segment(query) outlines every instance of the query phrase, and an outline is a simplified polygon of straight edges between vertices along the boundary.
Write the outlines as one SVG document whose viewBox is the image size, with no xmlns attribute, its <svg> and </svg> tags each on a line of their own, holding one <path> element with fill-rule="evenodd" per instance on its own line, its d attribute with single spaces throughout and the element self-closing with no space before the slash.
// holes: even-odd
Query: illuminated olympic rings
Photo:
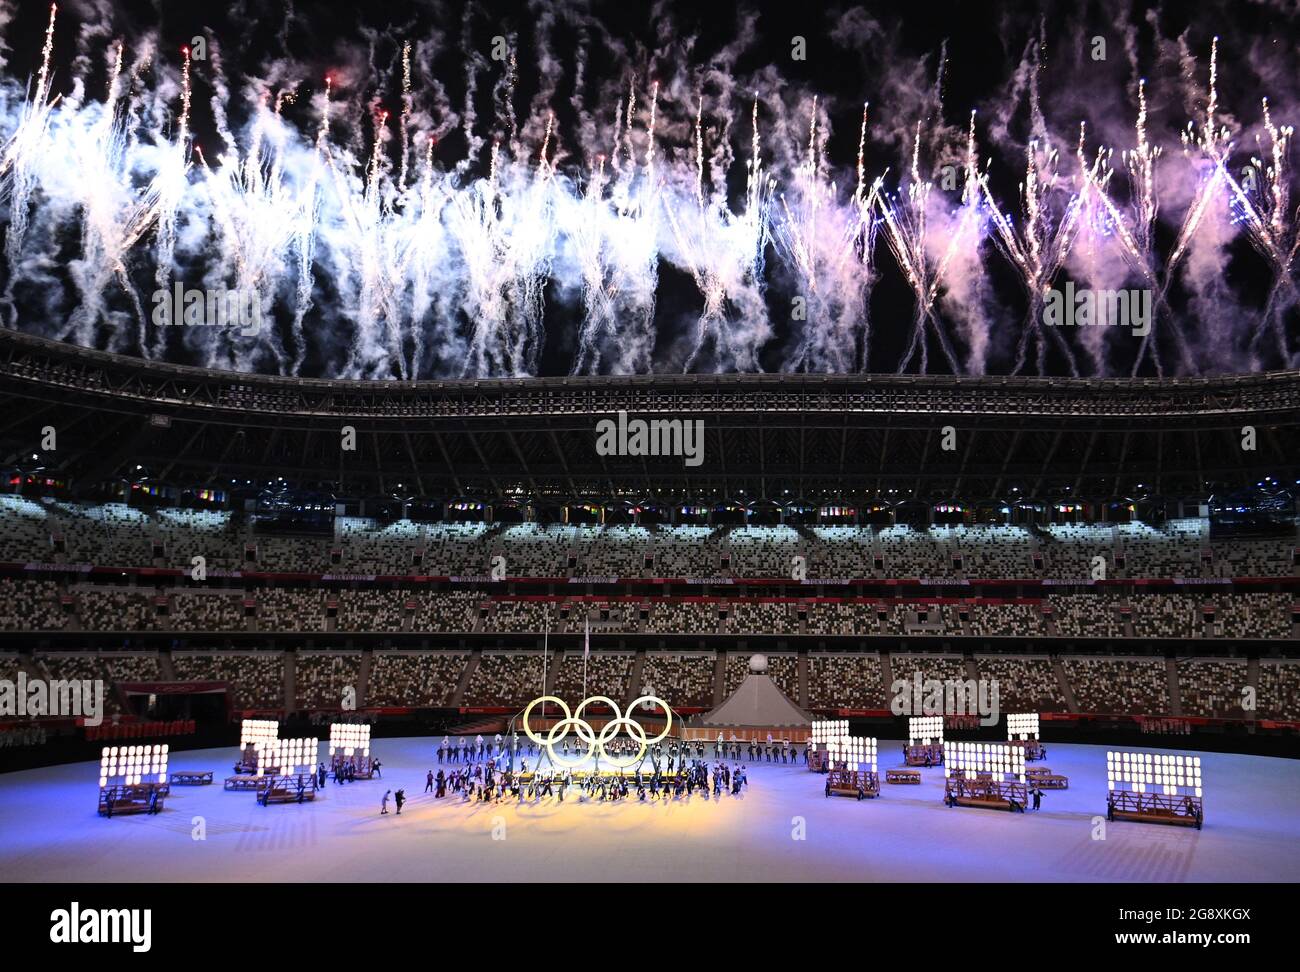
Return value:
<svg viewBox="0 0 1300 972">
<path fill-rule="evenodd" d="M 572 769 L 580 766 L 594 755 L 598 759 L 602 758 L 612 767 L 622 769 L 636 765 L 642 760 L 649 746 L 653 746 L 667 736 L 672 727 L 672 712 L 667 704 L 656 696 L 646 695 L 635 700 L 627 707 L 629 715 L 625 716 L 617 703 L 608 697 L 596 695 L 583 700 L 572 713 L 565 702 L 555 696 L 543 696 L 535 699 L 525 708 L 522 719 L 523 729 L 528 738 L 541 747 L 545 747 L 553 763 L 560 767 Z M 656 705 L 664 711 L 666 718 L 664 730 L 652 739 L 648 739 L 641 724 L 632 719 L 630 713 L 639 705 L 645 703 Z M 534 706 L 551 702 L 561 709 L 564 716 L 551 727 L 544 737 L 531 730 L 529 718 Z M 629 737 L 638 741 L 639 750 L 636 756 L 628 758 L 613 757 L 606 752 L 605 745 L 619 735 L 620 730 L 625 728 Z M 598 734 L 581 716 L 587 706 L 596 702 L 604 703 L 614 712 L 614 718 L 605 723 Z M 586 747 L 586 752 L 575 760 L 564 759 L 556 753 L 555 744 L 567 737 L 571 730 Z"/>
</svg>

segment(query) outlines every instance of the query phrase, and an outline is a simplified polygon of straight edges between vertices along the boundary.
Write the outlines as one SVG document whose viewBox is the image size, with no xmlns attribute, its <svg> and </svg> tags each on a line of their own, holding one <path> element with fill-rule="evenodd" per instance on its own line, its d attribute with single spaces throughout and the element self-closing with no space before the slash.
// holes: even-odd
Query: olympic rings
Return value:
<svg viewBox="0 0 1300 972">
<path fill-rule="evenodd" d="M 555 766 L 571 769 L 576 768 L 595 755 L 596 759 L 604 758 L 612 766 L 620 769 L 629 768 L 642 760 L 649 746 L 655 745 L 667 736 L 672 726 L 672 711 L 664 701 L 654 696 L 647 695 L 634 700 L 629 706 L 625 716 L 616 701 L 604 696 L 593 696 L 583 700 L 572 713 L 565 701 L 553 696 L 538 697 L 528 704 L 522 715 L 523 729 L 527 737 L 540 747 L 545 747 Z M 661 708 L 666 716 L 665 729 L 653 739 L 647 739 L 645 729 L 630 716 L 636 705 L 650 703 Z M 543 737 L 532 730 L 529 720 L 532 711 L 538 704 L 557 704 L 563 715 Z M 633 757 L 613 757 L 606 751 L 605 746 L 619 735 L 621 727 L 626 727 L 627 735 L 638 742 L 638 753 Z M 582 715 L 587 706 L 598 701 L 610 707 L 615 717 L 605 724 L 598 735 Z M 576 760 L 560 757 L 555 750 L 555 743 L 567 737 L 571 729 L 587 750 Z"/>
</svg>

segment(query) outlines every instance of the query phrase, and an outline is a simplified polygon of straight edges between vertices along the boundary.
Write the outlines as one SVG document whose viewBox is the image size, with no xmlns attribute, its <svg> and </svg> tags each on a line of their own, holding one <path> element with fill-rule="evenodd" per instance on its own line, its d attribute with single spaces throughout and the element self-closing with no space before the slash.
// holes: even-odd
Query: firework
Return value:
<svg viewBox="0 0 1300 972">
<path fill-rule="evenodd" d="M 665 81 L 631 69 L 614 96 L 589 112 L 573 97 L 585 129 L 575 135 L 539 94 L 523 123 L 516 115 L 516 51 L 495 68 L 477 54 L 467 57 L 464 108 L 433 118 L 423 99 L 439 86 L 409 39 L 396 39 L 391 112 L 354 77 L 341 92 L 332 76 L 300 103 L 301 80 L 248 83 L 238 132 L 226 120 L 232 98 L 215 38 L 207 61 L 161 55 L 146 36 L 132 50 L 116 39 L 101 52 L 107 84 L 100 99 L 84 97 L 81 66 L 74 97 L 62 98 L 53 54 L 62 26 L 52 5 L 34 78 L 23 88 L 2 78 L 0 188 L 6 205 L 4 321 L 78 343 L 226 368 L 298 374 L 308 367 L 340 378 L 523 376 L 540 372 L 543 352 L 570 353 L 571 374 L 635 374 L 659 369 L 760 371 L 767 356 L 788 372 L 1052 370 L 1049 352 L 1073 374 L 1109 374 L 1116 338 L 1099 328 L 1067 334 L 1043 322 L 1043 297 L 1064 275 L 1100 288 L 1135 281 L 1154 293 L 1155 327 L 1125 352 L 1125 368 L 1194 373 L 1220 360 L 1296 364 L 1287 331 L 1298 301 L 1294 269 L 1300 245 L 1289 158 L 1293 128 L 1262 98 L 1256 156 L 1242 161 L 1219 108 L 1220 44 L 1211 44 L 1203 113 L 1182 132 L 1182 153 L 1166 153 L 1153 136 L 1146 79 L 1134 80 L 1134 143 L 1124 151 L 1088 146 L 1080 123 L 1072 152 L 1054 147 L 1038 106 L 1036 47 L 1030 75 L 1032 138 L 1025 140 L 1018 212 L 1010 214 L 994 193 L 971 113 L 964 134 L 944 128 L 938 95 L 923 119 L 872 121 L 905 147 L 903 166 L 873 165 L 866 105 L 856 121 L 857 161 L 842 180 L 828 154 L 832 123 L 843 111 L 813 95 L 754 84 L 733 109 L 738 78 L 677 73 Z M 151 319 L 150 295 L 178 283 L 253 292 L 263 325 L 256 332 L 160 327 Z M 1250 242 L 1270 275 L 1261 310 L 1218 312 L 1232 292 L 1221 253 L 1237 236 Z M 896 273 L 911 294 L 910 317 L 885 323 L 904 346 L 895 361 L 880 355 L 871 299 L 882 276 Z M 661 289 L 668 267 L 693 284 L 697 304 L 681 321 L 663 318 Z M 196 90 L 208 89 L 221 148 L 205 153 L 192 134 Z M 1024 305 L 1004 304 L 989 282 L 997 259 L 1009 265 L 1024 286 Z M 436 152 L 439 135 L 459 126 L 466 152 L 446 169 Z M 1159 205 L 1164 180 L 1191 186 L 1184 205 Z M 475 95 L 493 70 L 491 120 L 477 117 Z M 1181 290 L 1201 316 L 1171 307 Z M 284 116 L 308 116 L 305 134 Z M 946 175 L 937 186 L 926 158 Z"/>
</svg>

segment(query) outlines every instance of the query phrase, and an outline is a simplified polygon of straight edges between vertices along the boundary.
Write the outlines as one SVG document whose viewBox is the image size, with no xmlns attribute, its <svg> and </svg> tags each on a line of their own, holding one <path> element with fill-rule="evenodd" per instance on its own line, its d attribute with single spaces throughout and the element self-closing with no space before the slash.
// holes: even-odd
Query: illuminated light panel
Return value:
<svg viewBox="0 0 1300 972">
<path fill-rule="evenodd" d="M 1039 736 L 1039 715 L 1035 713 L 1007 714 L 1007 731 L 1009 740 L 1037 740 Z"/>
<path fill-rule="evenodd" d="M 246 719 L 241 722 L 241 734 L 240 747 L 241 751 L 251 745 L 255 747 L 260 743 L 274 741 L 278 738 L 279 730 L 279 722 L 275 720 L 260 720 Z"/>
<path fill-rule="evenodd" d="M 138 785 L 148 783 L 167 784 L 167 769 L 169 754 L 169 745 L 142 745 L 144 746 L 102 747 L 99 782 L 100 789 L 114 785 Z"/>
<path fill-rule="evenodd" d="M 922 716 L 909 718 L 909 739 L 910 745 L 920 745 L 943 744 L 943 716 Z"/>
<path fill-rule="evenodd" d="M 980 772 L 990 773 L 994 779 L 1005 781 L 1008 776 L 1021 783 L 1025 782 L 1025 762 L 1023 748 L 1004 743 L 950 742 L 945 745 L 944 778 L 959 776 L 974 780 Z"/>
<path fill-rule="evenodd" d="M 337 753 L 349 758 L 358 754 L 368 758 L 370 749 L 371 728 L 370 724 L 330 724 L 329 754 L 332 758 Z"/>
<path fill-rule="evenodd" d="M 847 770 L 864 770 L 875 773 L 877 768 L 878 743 L 876 737 L 856 737 L 844 736 L 827 742 L 827 754 L 832 763 L 844 762 Z"/>
<path fill-rule="evenodd" d="M 1108 790 L 1113 791 L 1127 791 L 1139 793 L 1160 793 L 1171 796 L 1203 796 L 1203 780 L 1201 768 L 1201 757 L 1181 754 L 1159 754 L 1118 751 L 1107 751 Z"/>
<path fill-rule="evenodd" d="M 812 734 L 812 741 L 814 745 L 826 745 L 849 736 L 849 720 L 816 720 L 811 724 Z"/>
<path fill-rule="evenodd" d="M 315 738 L 265 740 L 257 745 L 258 761 L 257 776 L 265 776 L 268 771 L 273 775 L 291 775 L 314 772 L 317 768 L 319 740 Z"/>
</svg>

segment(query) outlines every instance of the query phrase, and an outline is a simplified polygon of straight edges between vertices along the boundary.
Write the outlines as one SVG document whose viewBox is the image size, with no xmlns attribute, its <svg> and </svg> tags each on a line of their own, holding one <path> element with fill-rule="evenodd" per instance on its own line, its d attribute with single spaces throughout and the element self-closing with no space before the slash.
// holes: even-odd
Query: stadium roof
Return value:
<svg viewBox="0 0 1300 972">
<path fill-rule="evenodd" d="M 1035 501 L 1156 496 L 1189 499 L 1251 485 L 1266 475 L 1290 484 L 1300 477 L 1300 371 L 1221 378 L 1085 379 L 850 375 L 697 375 L 400 382 L 355 382 L 245 375 L 159 363 L 80 348 L 11 331 L 0 331 L 0 446 L 10 469 L 32 455 L 57 476 L 83 486 L 130 474 L 138 464 L 155 483 L 220 488 L 232 479 L 270 482 L 281 476 L 298 486 L 361 496 L 388 495 L 556 501 L 814 500 Z M 621 411 L 635 417 L 702 421 L 704 461 L 691 468 L 678 456 L 599 455 L 595 423 Z M 57 449 L 39 449 L 46 427 L 57 430 Z M 355 428 L 355 452 L 341 449 L 343 427 Z M 1243 448 L 1246 426 L 1254 429 L 1254 451 Z"/>
</svg>

